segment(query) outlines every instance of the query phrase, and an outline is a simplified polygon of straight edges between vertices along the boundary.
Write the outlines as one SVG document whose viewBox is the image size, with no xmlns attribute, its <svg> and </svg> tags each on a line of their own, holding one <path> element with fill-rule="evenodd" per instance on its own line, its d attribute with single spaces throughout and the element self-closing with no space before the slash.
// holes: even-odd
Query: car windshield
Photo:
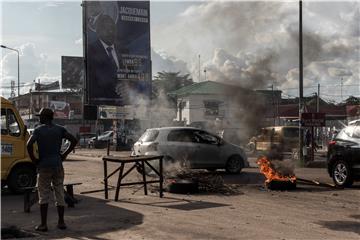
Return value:
<svg viewBox="0 0 360 240">
<path fill-rule="evenodd" d="M 360 141 L 360 126 L 348 126 L 346 127 L 340 131 L 336 137 L 338 139 L 344 139 L 346 140 L 357 139 L 355 140 Z"/>
<path fill-rule="evenodd" d="M 157 137 L 159 133 L 159 131 L 157 130 L 151 129 L 153 130 L 146 130 L 146 131 L 141 137 L 139 140 L 143 142 L 150 142 L 154 141 Z"/>
</svg>

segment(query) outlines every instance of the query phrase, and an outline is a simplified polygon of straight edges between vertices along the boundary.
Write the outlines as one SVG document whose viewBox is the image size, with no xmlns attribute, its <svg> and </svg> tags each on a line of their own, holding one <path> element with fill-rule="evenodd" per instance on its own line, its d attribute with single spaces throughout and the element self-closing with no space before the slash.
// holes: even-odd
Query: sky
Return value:
<svg viewBox="0 0 360 240">
<path fill-rule="evenodd" d="M 298 97 L 298 43 L 299 5 L 297 1 L 250 2 L 236 1 L 184 1 L 180 2 L 170 1 L 151 1 L 151 35 L 153 74 L 162 71 L 179 71 L 183 74 L 190 73 L 194 81 L 211 80 L 234 84 L 253 89 L 269 89 L 272 84 L 275 89 L 282 90 L 285 97 Z M 1 17 L 0 22 L 1 39 L 0 44 L 20 50 L 20 69 L 21 93 L 29 91 L 30 85 L 35 79 L 45 83 L 61 79 L 61 56 L 82 56 L 82 20 L 81 1 L 66 2 L 54 1 L 28 1 L 18 2 L 0 0 Z M 326 100 L 339 102 L 351 95 L 360 97 L 360 1 L 321 2 L 311 1 L 304 1 L 303 6 L 304 62 L 304 95 L 309 96 L 317 91 L 317 84 L 321 86 L 320 95 Z M 17 80 L 17 56 L 16 52 L 1 48 L 1 94 L 8 98 L 10 91 L 10 80 Z"/>
</svg>

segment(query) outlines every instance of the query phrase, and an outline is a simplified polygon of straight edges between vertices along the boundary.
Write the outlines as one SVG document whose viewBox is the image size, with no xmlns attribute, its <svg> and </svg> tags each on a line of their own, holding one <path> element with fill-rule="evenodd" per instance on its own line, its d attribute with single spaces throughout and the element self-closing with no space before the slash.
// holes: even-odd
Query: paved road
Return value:
<svg viewBox="0 0 360 240">
<path fill-rule="evenodd" d="M 156 185 L 151 187 L 149 195 L 144 197 L 141 186 L 133 186 L 122 189 L 120 193 L 120 201 L 104 200 L 102 192 L 83 195 L 79 192 L 103 188 L 101 183 L 103 174 L 101 156 L 105 154 L 105 150 L 77 150 L 64 165 L 66 173 L 66 181 L 73 182 L 81 181 L 83 184 L 74 190 L 81 202 L 74 209 L 66 209 L 66 220 L 69 226 L 67 231 L 56 230 L 56 214 L 54 206 L 50 208 L 49 223 L 49 232 L 35 236 L 40 239 L 182 239 L 360 239 L 360 184 L 356 185 L 352 188 L 343 190 L 298 184 L 297 189 L 293 191 L 268 191 L 263 187 L 264 178 L 254 164 L 249 168 L 244 169 L 241 174 L 229 175 L 221 171 L 216 172 L 222 177 L 225 184 L 231 191 L 221 193 L 217 192 L 203 192 L 191 195 L 184 195 L 165 193 L 165 198 L 159 199 Z M 13 225 L 35 234 L 32 227 L 39 221 L 39 212 L 38 207 L 34 206 L 32 212 L 27 214 L 22 211 L 22 195 L 12 195 L 3 190 L 2 197 L 2 227 Z M 331 183 L 325 168 L 295 168 L 296 176 Z M 138 175 L 134 173 L 129 179 L 141 179 Z M 110 184 L 115 186 L 115 179 L 111 179 Z M 115 193 L 111 191 L 110 196 L 112 199 Z M 128 151 L 116 154 L 128 154 Z M 255 157 L 249 159 L 254 163 Z"/>
</svg>

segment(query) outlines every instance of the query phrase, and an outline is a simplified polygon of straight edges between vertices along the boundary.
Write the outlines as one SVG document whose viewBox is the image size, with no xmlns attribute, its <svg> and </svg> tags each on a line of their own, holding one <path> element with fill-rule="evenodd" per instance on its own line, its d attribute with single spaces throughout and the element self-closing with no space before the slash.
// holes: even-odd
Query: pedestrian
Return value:
<svg viewBox="0 0 360 240">
<path fill-rule="evenodd" d="M 309 147 L 311 143 L 312 137 L 311 130 L 309 129 L 307 129 L 305 136 L 305 143 L 306 147 Z"/>
<path fill-rule="evenodd" d="M 66 229 L 66 225 L 64 219 L 64 208 L 65 204 L 64 197 L 64 188 L 63 184 L 64 180 L 64 171 L 62 162 L 66 159 L 67 155 L 72 151 L 77 143 L 76 138 L 72 135 L 63 127 L 52 123 L 54 112 L 48 108 L 42 108 L 37 116 L 39 116 L 41 125 L 36 128 L 27 143 L 27 150 L 32 161 L 36 165 L 38 174 L 37 178 L 37 182 L 41 219 L 41 224 L 34 228 L 38 231 L 47 231 L 47 218 L 48 204 L 52 186 L 58 213 L 58 222 L 57 227 L 60 229 Z M 60 153 L 63 138 L 69 140 L 71 144 L 64 153 Z M 33 146 L 35 142 L 37 143 L 39 156 L 36 158 L 33 152 Z"/>
</svg>

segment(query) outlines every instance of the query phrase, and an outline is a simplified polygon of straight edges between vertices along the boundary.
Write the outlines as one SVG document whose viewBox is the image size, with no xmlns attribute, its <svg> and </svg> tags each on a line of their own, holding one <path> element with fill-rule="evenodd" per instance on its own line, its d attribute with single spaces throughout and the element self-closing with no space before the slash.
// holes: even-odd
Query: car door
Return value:
<svg viewBox="0 0 360 240">
<path fill-rule="evenodd" d="M 9 108 L 1 108 L 1 153 L 2 177 L 9 169 L 14 161 L 25 158 L 25 148 L 24 133 L 21 132 L 21 126 L 13 110 Z"/>
<path fill-rule="evenodd" d="M 199 168 L 210 168 L 215 167 L 221 165 L 220 153 L 221 149 L 219 145 L 219 138 L 212 134 L 205 131 L 199 130 L 194 130 L 193 133 L 193 138 L 195 139 L 195 143 L 194 143 L 196 150 L 194 156 L 194 162 L 196 163 L 196 167 Z"/>
<path fill-rule="evenodd" d="M 181 164 L 185 164 L 186 166 L 193 167 L 197 165 L 196 160 L 194 157 L 196 150 L 196 146 L 193 140 L 191 131 L 188 129 L 176 129 L 172 130 L 168 133 L 167 140 L 163 145 L 163 152 L 174 160 L 181 162 Z"/>
<path fill-rule="evenodd" d="M 352 164 L 355 171 L 357 175 L 360 175 L 360 125 L 355 125 L 352 130 L 352 139 L 354 143 L 351 147 L 351 154 Z"/>
</svg>

